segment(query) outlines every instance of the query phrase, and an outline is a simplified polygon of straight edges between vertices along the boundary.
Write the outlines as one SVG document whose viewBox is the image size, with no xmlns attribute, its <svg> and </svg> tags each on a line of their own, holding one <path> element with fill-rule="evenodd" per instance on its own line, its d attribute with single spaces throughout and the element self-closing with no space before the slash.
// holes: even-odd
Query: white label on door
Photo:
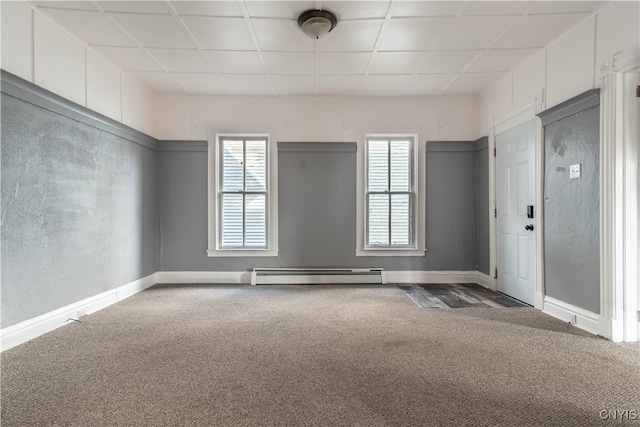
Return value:
<svg viewBox="0 0 640 427">
<path fill-rule="evenodd" d="M 577 179 L 581 177 L 581 164 L 573 164 L 575 165 L 570 165 L 570 179 Z"/>
</svg>

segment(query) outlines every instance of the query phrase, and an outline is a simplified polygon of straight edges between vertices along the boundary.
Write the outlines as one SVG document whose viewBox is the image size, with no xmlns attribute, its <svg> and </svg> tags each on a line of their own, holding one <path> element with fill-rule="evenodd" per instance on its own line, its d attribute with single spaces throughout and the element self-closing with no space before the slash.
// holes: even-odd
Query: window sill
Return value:
<svg viewBox="0 0 640 427">
<path fill-rule="evenodd" d="M 385 257 L 418 257 L 425 256 L 426 252 L 426 249 L 356 249 L 356 256 L 369 256 L 376 257 L 374 256 Z"/>
<path fill-rule="evenodd" d="M 216 250 L 207 250 L 207 256 L 210 257 L 278 257 L 278 250 L 268 249 L 256 249 L 254 250 L 248 249 L 230 250 L 224 249 L 220 249 Z"/>
</svg>

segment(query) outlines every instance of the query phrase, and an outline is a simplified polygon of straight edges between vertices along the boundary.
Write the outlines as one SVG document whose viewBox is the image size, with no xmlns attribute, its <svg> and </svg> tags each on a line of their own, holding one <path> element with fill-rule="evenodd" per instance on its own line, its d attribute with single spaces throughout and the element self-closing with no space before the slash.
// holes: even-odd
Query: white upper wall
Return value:
<svg viewBox="0 0 640 427">
<path fill-rule="evenodd" d="M 29 81 L 33 81 L 33 14 L 31 8 L 22 2 L 16 2 L 10 1 L 0 3 L 1 17 L 1 67 Z"/>
<path fill-rule="evenodd" d="M 2 39 L 1 68 L 78 104 L 84 106 L 151 136 L 155 136 L 153 97 L 152 92 L 125 73 L 118 67 L 98 54 L 23 1 L 2 1 L 0 5 L 1 13 L 1 33 Z"/>
<path fill-rule="evenodd" d="M 584 21 L 523 64 L 485 90 L 479 99 L 473 96 L 396 98 L 392 97 L 229 97 L 221 96 L 155 95 L 143 85 L 22 1 L 2 1 L 1 5 L 2 35 L 2 68 L 77 103 L 160 139 L 205 139 L 211 130 L 229 132 L 253 130 L 268 131 L 284 141 L 354 141 L 366 132 L 387 131 L 416 132 L 428 140 L 472 140 L 487 134 L 488 119 L 530 100 L 538 93 L 544 92 L 544 107 L 549 108 L 582 92 L 600 85 L 600 67 L 603 62 L 610 62 L 613 55 L 638 43 L 640 3 L 636 1 L 620 1 L 609 4 L 594 16 Z"/>
<path fill-rule="evenodd" d="M 550 108 L 583 92 L 601 86 L 601 68 L 604 62 L 611 64 L 613 55 L 638 45 L 640 41 L 640 1 L 617 1 L 609 4 L 593 16 L 578 25 L 521 65 L 486 89 L 482 95 L 481 105 L 482 111 L 480 128 L 486 135 L 491 118 L 533 100 L 537 94 L 543 93 L 543 109 Z"/>
<path fill-rule="evenodd" d="M 198 140 L 206 139 L 209 132 L 266 131 L 281 141 L 355 141 L 367 132 L 416 132 L 424 140 L 474 140 L 481 134 L 477 117 L 479 106 L 478 98 L 473 96 L 431 97 L 280 97 L 238 97 L 171 95 L 155 95 L 136 80 L 23 1 L 3 1 L 1 6 L 2 18 L 2 68 L 74 102 L 159 139 Z"/>
<path fill-rule="evenodd" d="M 335 142 L 358 141 L 366 133 L 393 132 L 409 132 L 419 134 L 421 140 L 475 140 L 481 135 L 477 115 L 480 110 L 479 98 L 472 96 L 426 97 L 339 97 L 305 96 L 277 97 L 156 95 L 157 130 L 158 138 L 166 140 L 204 140 L 217 132 L 267 132 L 278 141 L 314 141 Z"/>
</svg>

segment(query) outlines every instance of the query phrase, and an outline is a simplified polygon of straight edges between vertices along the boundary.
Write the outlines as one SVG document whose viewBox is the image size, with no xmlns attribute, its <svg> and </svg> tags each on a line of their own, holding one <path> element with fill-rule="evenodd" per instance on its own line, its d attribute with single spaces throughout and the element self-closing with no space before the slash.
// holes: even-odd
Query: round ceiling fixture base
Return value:
<svg viewBox="0 0 640 427">
<path fill-rule="evenodd" d="M 304 12 L 298 17 L 298 24 L 304 34 L 313 39 L 319 39 L 333 30 L 337 24 L 337 19 L 335 15 L 329 11 L 312 9 Z"/>
</svg>

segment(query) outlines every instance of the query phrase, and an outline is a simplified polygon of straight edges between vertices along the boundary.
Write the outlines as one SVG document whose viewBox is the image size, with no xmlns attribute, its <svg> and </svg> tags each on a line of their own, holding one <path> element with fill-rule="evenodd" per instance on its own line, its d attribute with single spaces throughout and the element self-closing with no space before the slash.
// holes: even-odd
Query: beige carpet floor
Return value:
<svg viewBox="0 0 640 427">
<path fill-rule="evenodd" d="M 601 420 L 602 411 L 640 411 L 640 347 L 636 344 L 616 344 L 586 333 L 531 308 L 463 308 L 451 310 L 420 308 L 395 286 L 287 286 L 157 285 L 124 301 L 1 354 L 1 426 L 461 426 L 505 425 L 556 426 L 620 425 L 619 420 Z"/>
</svg>

